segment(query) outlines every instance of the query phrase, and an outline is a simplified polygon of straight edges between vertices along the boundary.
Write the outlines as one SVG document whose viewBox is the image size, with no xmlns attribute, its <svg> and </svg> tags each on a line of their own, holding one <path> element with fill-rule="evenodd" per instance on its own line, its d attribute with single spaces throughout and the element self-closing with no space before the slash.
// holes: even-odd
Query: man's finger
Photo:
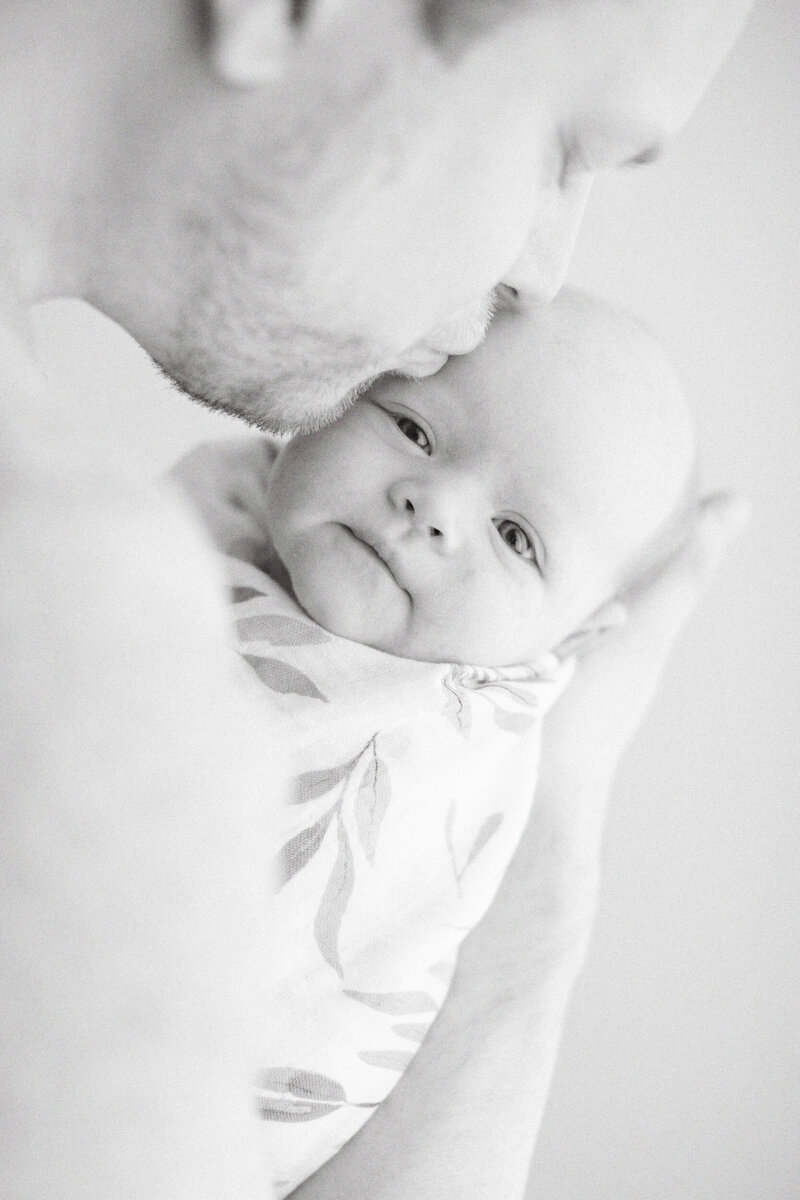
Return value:
<svg viewBox="0 0 800 1200">
<path fill-rule="evenodd" d="M 632 646 L 643 638 L 651 639 L 654 656 L 668 651 L 705 590 L 710 584 L 727 548 L 744 527 L 749 517 L 749 505 L 741 498 L 718 492 L 701 500 L 694 530 L 685 544 L 657 575 L 629 597 L 630 621 L 619 639 L 629 641 Z"/>
</svg>

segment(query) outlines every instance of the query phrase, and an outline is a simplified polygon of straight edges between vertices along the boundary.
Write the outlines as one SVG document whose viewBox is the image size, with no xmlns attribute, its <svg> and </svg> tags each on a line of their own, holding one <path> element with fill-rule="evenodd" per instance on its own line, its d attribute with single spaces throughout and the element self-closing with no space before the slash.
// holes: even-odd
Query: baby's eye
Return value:
<svg viewBox="0 0 800 1200">
<path fill-rule="evenodd" d="M 502 518 L 495 521 L 495 525 L 500 536 L 504 542 L 514 553 L 520 557 L 536 563 L 537 559 L 536 552 L 530 537 L 518 523 L 508 518 Z"/>
<path fill-rule="evenodd" d="M 430 455 L 431 449 L 431 444 L 428 436 L 418 423 L 411 418 L 403 414 L 394 414 L 394 419 L 398 428 L 403 434 L 407 438 L 426 453 Z"/>
</svg>

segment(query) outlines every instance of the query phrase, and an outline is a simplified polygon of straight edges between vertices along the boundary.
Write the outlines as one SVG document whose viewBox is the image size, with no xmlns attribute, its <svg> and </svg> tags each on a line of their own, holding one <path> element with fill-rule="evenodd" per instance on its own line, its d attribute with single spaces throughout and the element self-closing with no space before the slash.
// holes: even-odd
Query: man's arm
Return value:
<svg viewBox="0 0 800 1200">
<path fill-rule="evenodd" d="M 705 502 L 693 540 L 655 582 L 633 600 L 627 626 L 609 633 L 582 663 L 572 684 L 547 721 L 542 767 L 532 819 L 491 909 L 464 943 L 451 993 L 412 1066 L 360 1133 L 292 1195 L 295 1200 L 435 1200 L 451 1195 L 463 1200 L 518 1200 L 524 1194 L 532 1153 L 547 1094 L 568 999 L 584 957 L 594 915 L 603 822 L 611 780 L 620 757 L 642 719 L 673 642 L 711 576 L 725 546 L 743 522 L 743 507 L 722 497 Z"/>
<path fill-rule="evenodd" d="M 252 1113 L 249 1087 L 256 1020 L 255 984 L 268 889 L 269 814 L 280 776 L 259 713 L 248 702 L 229 641 L 226 600 L 213 555 L 191 520 L 171 498 L 130 478 L 85 446 L 77 454 L 39 442 L 0 449 L 0 662 L 0 898 L 0 1195 L 17 1200 L 143 1200 L 266 1200 L 270 1188 L 260 1156 L 264 1134 Z"/>
</svg>

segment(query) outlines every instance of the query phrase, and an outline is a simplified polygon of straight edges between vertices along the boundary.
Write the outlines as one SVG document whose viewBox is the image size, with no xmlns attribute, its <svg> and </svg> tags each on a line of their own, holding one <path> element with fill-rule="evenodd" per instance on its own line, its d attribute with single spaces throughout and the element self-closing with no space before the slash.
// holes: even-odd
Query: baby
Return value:
<svg viewBox="0 0 800 1200">
<path fill-rule="evenodd" d="M 255 672 L 265 700 L 286 717 L 285 742 L 298 754 L 294 801 L 284 816 L 283 883 L 273 904 L 268 954 L 273 991 L 268 999 L 257 1104 L 269 1130 L 277 1194 L 285 1196 L 356 1132 L 406 1068 L 444 998 L 461 940 L 487 909 L 522 833 L 532 802 L 541 718 L 568 679 L 571 653 L 619 618 L 620 598 L 674 549 L 687 530 L 694 504 L 694 449 L 691 425 L 675 379 L 654 339 L 631 319 L 577 292 L 563 292 L 549 307 L 530 313 L 500 312 L 482 346 L 423 381 L 380 379 L 334 424 L 278 445 L 257 440 L 195 452 L 174 473 L 197 503 L 221 549 L 247 561 L 229 564 L 240 651 Z"/>
<path fill-rule="evenodd" d="M 619 616 L 616 600 L 673 550 L 687 530 L 695 501 L 693 432 L 678 384 L 658 344 L 636 321 L 579 292 L 564 290 L 551 305 L 528 313 L 499 312 L 484 343 L 469 356 L 452 358 L 437 375 L 419 382 L 391 377 L 379 380 L 332 426 L 294 438 L 278 450 L 267 480 L 263 447 L 247 442 L 230 458 L 212 448 L 186 460 L 177 475 L 203 509 L 222 549 L 247 554 L 288 589 L 314 621 L 336 634 L 406 658 L 500 666 L 534 660 L 545 650 L 566 650 Z M 237 471 L 225 481 L 226 500 L 220 503 L 214 473 L 234 461 Z"/>
</svg>

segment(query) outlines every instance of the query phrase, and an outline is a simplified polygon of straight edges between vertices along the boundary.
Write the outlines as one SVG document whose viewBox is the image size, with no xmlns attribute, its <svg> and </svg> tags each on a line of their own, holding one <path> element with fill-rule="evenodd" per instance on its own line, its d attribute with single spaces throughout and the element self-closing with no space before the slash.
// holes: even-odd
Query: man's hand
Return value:
<svg viewBox="0 0 800 1200">
<path fill-rule="evenodd" d="M 558 790 L 562 780 L 571 794 L 580 791 L 607 792 L 621 756 L 637 730 L 655 692 L 673 644 L 710 582 L 728 544 L 746 522 L 749 509 L 743 501 L 719 493 L 701 501 L 693 534 L 661 571 L 627 599 L 627 620 L 606 631 L 580 663 L 566 693 L 547 717 L 540 787 Z M 578 822 L 586 829 L 588 814 Z"/>
</svg>

